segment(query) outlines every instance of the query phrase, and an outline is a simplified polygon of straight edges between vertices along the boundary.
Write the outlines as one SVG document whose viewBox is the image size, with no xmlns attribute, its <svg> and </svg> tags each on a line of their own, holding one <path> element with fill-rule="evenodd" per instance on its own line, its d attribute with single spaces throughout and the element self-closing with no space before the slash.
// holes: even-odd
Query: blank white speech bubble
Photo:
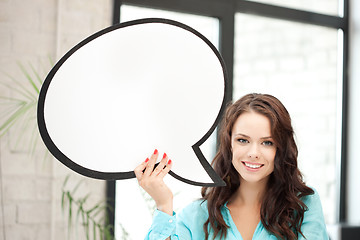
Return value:
<svg viewBox="0 0 360 240">
<path fill-rule="evenodd" d="M 43 140 L 50 151 L 58 160 L 73 170 L 86 176 L 102 179 L 125 179 L 135 177 L 133 169 L 148 157 L 157 148 L 161 153 L 165 151 L 174 163 L 170 174 L 178 179 L 191 184 L 212 186 L 224 184 L 206 160 L 199 147 L 213 132 L 219 121 L 224 108 L 226 73 L 224 62 L 215 47 L 203 36 L 193 29 L 181 23 L 165 19 L 140 19 L 107 28 L 87 38 L 64 55 L 49 73 L 40 91 L 38 107 L 38 126 Z"/>
</svg>

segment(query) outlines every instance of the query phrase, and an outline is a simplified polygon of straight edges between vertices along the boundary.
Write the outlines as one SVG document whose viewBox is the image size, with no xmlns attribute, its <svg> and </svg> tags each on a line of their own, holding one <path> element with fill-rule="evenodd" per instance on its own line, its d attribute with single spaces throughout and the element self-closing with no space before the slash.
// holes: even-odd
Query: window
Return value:
<svg viewBox="0 0 360 240">
<path fill-rule="evenodd" d="M 330 28 L 238 13 L 235 16 L 234 90 L 233 95 L 235 100 L 247 93 L 254 92 L 269 93 L 280 99 L 288 110 L 292 119 L 299 152 L 298 162 L 306 183 L 316 188 L 321 196 L 325 217 L 327 223 L 335 223 L 336 215 L 336 151 L 337 117 L 337 101 L 341 99 L 341 93 L 338 97 L 338 81 L 338 65 L 339 57 L 338 30 Z M 340 45 L 340 56 L 342 50 Z"/>
<path fill-rule="evenodd" d="M 287 0 L 248 0 L 250 1 L 276 5 L 286 7 L 302 10 L 317 12 L 319 13 L 333 15 L 338 15 L 342 16 L 343 5 L 342 1 L 336 0 L 319 0 L 315 1 L 309 0 L 299 0 L 295 1 Z"/>
<path fill-rule="evenodd" d="M 182 22 L 194 28 L 203 34 L 219 48 L 227 66 L 230 90 L 227 96 L 228 102 L 250 92 L 260 92 L 273 94 L 283 102 L 289 111 L 292 118 L 299 150 L 299 165 L 308 185 L 315 187 L 320 194 L 327 224 L 331 224 L 345 220 L 346 158 L 346 129 L 345 124 L 347 117 L 347 78 L 343 70 L 346 66 L 348 33 L 347 12 L 347 0 L 295 1 L 260 0 L 233 0 L 229 1 L 185 0 L 165 1 L 123 0 L 121 5 L 119 0 L 115 0 L 114 23 L 137 18 L 152 17 L 164 17 Z M 200 188 L 186 185 L 187 191 L 194 192 L 194 196 L 199 193 Z M 137 183 L 132 181 L 133 189 L 137 188 Z M 130 184 L 126 181 L 116 184 Z"/>
</svg>

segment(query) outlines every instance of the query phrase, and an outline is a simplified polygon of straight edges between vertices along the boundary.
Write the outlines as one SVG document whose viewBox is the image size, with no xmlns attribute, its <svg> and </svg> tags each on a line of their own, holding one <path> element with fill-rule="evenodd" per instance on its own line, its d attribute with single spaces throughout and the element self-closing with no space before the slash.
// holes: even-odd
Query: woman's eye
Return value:
<svg viewBox="0 0 360 240">
<path fill-rule="evenodd" d="M 241 143 L 247 143 L 249 142 L 245 139 L 238 139 L 237 141 Z"/>
<path fill-rule="evenodd" d="M 265 141 L 264 140 L 263 145 L 268 146 L 273 146 L 273 142 L 271 141 Z"/>
</svg>

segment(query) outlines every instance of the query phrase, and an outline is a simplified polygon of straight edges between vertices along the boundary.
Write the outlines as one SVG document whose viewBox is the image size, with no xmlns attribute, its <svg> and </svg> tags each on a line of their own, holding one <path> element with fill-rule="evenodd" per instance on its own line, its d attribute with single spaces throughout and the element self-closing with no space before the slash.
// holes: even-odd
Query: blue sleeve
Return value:
<svg viewBox="0 0 360 240">
<path fill-rule="evenodd" d="M 306 240 L 304 239 L 310 240 L 314 239 L 319 240 L 328 240 L 329 238 L 327 234 L 326 224 L 325 224 L 322 207 L 318 193 L 313 189 L 315 193 L 304 198 L 304 202 L 308 209 L 304 214 L 304 219 L 301 228 L 302 233 L 304 234 L 305 238 L 300 235 L 298 240 Z"/>
<path fill-rule="evenodd" d="M 150 229 L 144 240 L 164 240 L 171 236 L 171 240 L 181 240 L 200 239 L 204 239 L 204 235 L 202 226 L 206 220 L 207 216 L 205 211 L 202 211 L 199 202 L 195 202 L 185 207 L 177 216 L 175 213 L 171 216 L 163 212 L 156 210 L 154 215 L 152 224 Z"/>
<path fill-rule="evenodd" d="M 176 231 L 176 215 L 174 212 L 172 216 L 158 210 L 155 210 L 154 216 L 153 217 L 153 221 L 149 231 L 148 232 L 147 237 L 146 235 L 145 240 L 164 240 L 171 236 L 172 240 L 178 238 L 172 237 L 175 235 Z"/>
</svg>

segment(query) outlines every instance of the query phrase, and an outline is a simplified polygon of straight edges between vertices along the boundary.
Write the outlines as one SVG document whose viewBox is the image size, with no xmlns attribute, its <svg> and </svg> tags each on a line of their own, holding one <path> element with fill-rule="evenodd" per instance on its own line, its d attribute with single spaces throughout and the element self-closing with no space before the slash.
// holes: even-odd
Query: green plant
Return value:
<svg viewBox="0 0 360 240">
<path fill-rule="evenodd" d="M 69 177 L 68 175 L 63 183 L 62 194 L 62 198 L 61 205 L 64 212 L 67 208 L 68 220 L 68 235 L 72 232 L 72 224 L 74 216 L 74 212 L 76 212 L 75 217 L 76 224 L 80 222 L 80 216 L 81 218 L 81 224 L 85 230 L 86 239 L 90 239 L 90 235 L 93 239 L 110 240 L 114 239 L 112 235 L 113 227 L 110 223 L 106 213 L 109 211 L 113 212 L 113 210 L 109 204 L 105 201 L 101 201 L 91 207 L 86 207 L 90 194 L 86 194 L 85 196 L 77 198 L 75 196 L 76 192 L 81 185 L 83 181 L 79 181 L 72 190 L 65 189 L 68 181 Z"/>
<path fill-rule="evenodd" d="M 39 146 L 41 142 L 37 127 L 36 118 L 37 100 L 43 80 L 35 69 L 32 64 L 29 63 L 30 72 L 21 63 L 17 63 L 26 81 L 19 80 L 6 73 L 3 74 L 7 76 L 7 80 L 0 81 L 0 83 L 12 96 L 0 96 L 1 103 L 0 126 L 0 137 L 2 137 L 11 130 L 16 133 L 11 135 L 15 138 L 15 144 L 14 149 L 16 150 L 20 146 L 24 146 L 28 148 L 24 150 L 32 155 L 33 155 L 37 146 Z M 44 159 L 51 155 L 49 153 L 44 147 Z M 30 134 L 30 138 L 26 137 Z"/>
</svg>

